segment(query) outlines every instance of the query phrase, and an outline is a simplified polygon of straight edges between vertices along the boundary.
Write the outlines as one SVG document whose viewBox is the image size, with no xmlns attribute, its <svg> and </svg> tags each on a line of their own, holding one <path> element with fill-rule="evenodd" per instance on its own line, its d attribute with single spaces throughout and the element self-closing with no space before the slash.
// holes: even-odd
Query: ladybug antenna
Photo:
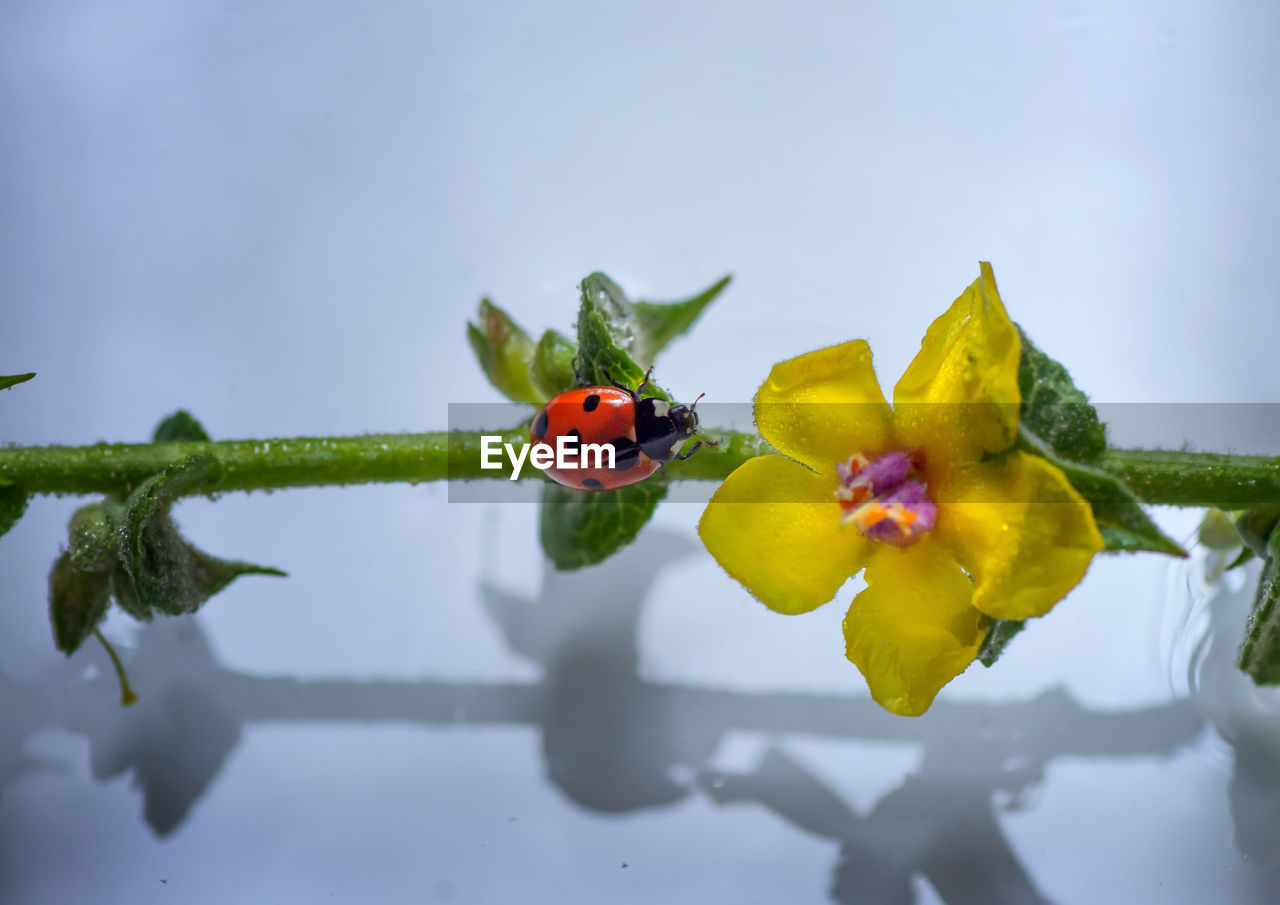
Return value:
<svg viewBox="0 0 1280 905">
<path fill-rule="evenodd" d="M 720 442 L 719 440 L 714 440 L 707 437 L 700 430 L 698 434 L 704 438 L 700 442 L 709 446 L 718 446 Z M 699 395 L 690 406 L 690 414 L 694 414 L 697 403 L 706 395 L 705 392 Z"/>
</svg>

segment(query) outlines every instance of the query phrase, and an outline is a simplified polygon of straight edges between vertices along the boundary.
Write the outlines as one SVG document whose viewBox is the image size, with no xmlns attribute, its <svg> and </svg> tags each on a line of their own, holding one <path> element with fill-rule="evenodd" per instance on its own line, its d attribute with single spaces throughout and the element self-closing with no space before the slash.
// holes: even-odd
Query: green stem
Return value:
<svg viewBox="0 0 1280 905">
<path fill-rule="evenodd" d="M 33 494 L 124 494 L 165 467 L 193 455 L 212 455 L 221 467 L 218 483 L 192 488 L 192 494 L 313 486 L 505 478 L 510 472 L 501 449 L 495 459 L 504 465 L 498 470 L 481 469 L 481 432 L 441 432 L 418 434 L 389 434 L 337 437 L 144 444 L 101 444 L 90 446 L 13 447 L 0 449 L 0 486 L 11 484 Z M 721 445 L 704 447 L 693 458 L 668 466 L 676 479 L 721 480 L 745 460 L 768 451 L 767 444 L 755 435 L 710 430 L 707 434 L 722 440 Z M 502 443 L 521 444 L 529 440 L 525 430 L 495 430 L 488 436 L 499 436 Z M 526 462 L 520 479 L 539 479 L 542 474 Z"/>
<path fill-rule="evenodd" d="M 1280 502 L 1280 457 L 1181 452 L 1165 450 L 1129 450 L 1111 449 L 1104 454 L 1101 466 L 1127 483 L 1141 499 L 1150 504 L 1214 507 L 1226 510 L 1248 508 L 1265 503 Z"/>
<path fill-rule="evenodd" d="M 125 707 L 130 706 L 138 700 L 138 696 L 130 686 L 123 664 L 112 646 L 96 626 L 93 633 L 105 649 L 114 667 L 121 692 L 121 705 Z"/>
<path fill-rule="evenodd" d="M 0 481 L 12 483 L 32 493 L 87 494 L 126 492 L 165 467 L 193 455 L 210 454 L 221 464 L 221 479 L 216 487 L 199 487 L 194 493 L 348 484 L 439 480 L 449 475 L 449 432 L 255 440 L 137 444 L 102 444 L 74 447 L 59 446 L 0 449 Z"/>
<path fill-rule="evenodd" d="M 221 464 L 221 479 L 214 485 L 196 487 L 193 494 L 313 486 L 507 477 L 507 467 L 496 470 L 481 469 L 481 432 L 435 432 L 419 434 L 379 434 L 358 436 L 148 444 L 104 444 L 76 447 L 19 447 L 0 449 L 0 485 L 11 484 L 35 494 L 122 494 L 165 467 L 194 454 L 211 454 Z M 1102 459 L 1103 468 L 1123 479 L 1147 503 L 1237 509 L 1280 500 L 1280 458 L 1169 451 L 1109 450 Z M 721 445 L 704 448 L 689 460 L 668 465 L 671 475 L 678 480 L 721 480 L 749 458 L 771 451 L 757 435 L 724 431 L 708 431 Z M 524 430 L 493 431 L 505 443 L 526 443 Z M 520 478 L 539 479 L 541 473 L 526 463 Z"/>
</svg>

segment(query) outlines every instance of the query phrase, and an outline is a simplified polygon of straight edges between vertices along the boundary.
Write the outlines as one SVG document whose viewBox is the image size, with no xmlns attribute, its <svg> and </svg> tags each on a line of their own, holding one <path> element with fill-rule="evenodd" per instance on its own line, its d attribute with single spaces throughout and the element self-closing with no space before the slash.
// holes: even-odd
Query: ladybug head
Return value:
<svg viewBox="0 0 1280 905">
<path fill-rule="evenodd" d="M 695 410 L 697 403 L 705 394 L 700 394 L 690 406 L 676 405 L 671 407 L 668 414 L 676 428 L 679 435 L 683 438 L 691 437 L 698 429 L 698 417 Z"/>
</svg>

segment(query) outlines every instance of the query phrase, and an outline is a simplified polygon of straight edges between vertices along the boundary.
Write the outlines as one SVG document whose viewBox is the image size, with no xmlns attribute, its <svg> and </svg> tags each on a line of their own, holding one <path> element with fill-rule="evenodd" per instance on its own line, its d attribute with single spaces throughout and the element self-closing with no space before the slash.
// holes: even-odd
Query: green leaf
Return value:
<svg viewBox="0 0 1280 905">
<path fill-rule="evenodd" d="M 659 501 L 666 495 L 668 487 L 664 476 L 655 475 L 644 481 L 611 491 L 589 492 L 572 489 L 548 481 L 543 490 L 541 507 L 540 538 L 544 551 L 558 570 L 572 570 L 601 562 L 634 539 L 651 517 Z"/>
<path fill-rule="evenodd" d="M 92 572 L 109 572 L 119 560 L 118 543 L 118 529 L 123 517 L 124 507 L 117 502 L 101 501 L 81 507 L 74 513 L 69 525 L 69 555 L 77 568 Z"/>
<path fill-rule="evenodd" d="M 528 334 L 501 309 L 484 298 L 478 308 L 479 325 L 468 323 L 468 338 L 474 353 L 491 383 L 504 395 L 513 401 L 539 404 L 546 401 L 532 383 L 531 365 L 535 347 Z"/>
<path fill-rule="evenodd" d="M 0 390 L 7 389 L 30 380 L 36 376 L 36 372 L 32 372 L 23 374 L 6 376 L 0 376 Z"/>
<path fill-rule="evenodd" d="M 1246 626 L 1245 637 L 1239 652 L 1237 665 L 1259 685 L 1280 685 L 1280 528 L 1271 532 L 1266 548 L 1266 556 L 1253 607 Z"/>
<path fill-rule="evenodd" d="M 70 655 L 91 634 L 106 613 L 112 595 L 121 608 L 139 620 L 150 620 L 155 613 L 178 614 L 195 612 L 209 598 L 241 574 L 285 575 L 279 570 L 213 557 L 193 547 L 182 537 L 171 518 L 171 507 L 178 498 L 199 487 L 216 486 L 220 466 L 213 455 L 189 456 L 142 482 L 123 503 L 107 499 L 78 508 L 69 525 L 69 548 L 56 560 L 50 575 L 50 614 L 56 646 Z M 157 428 L 152 442 L 208 441 L 208 434 L 190 414 L 180 410 L 164 420 Z M 122 676 L 124 700 L 128 704 L 132 694 Z M 0 502 L 5 498 L 7 488 L 0 488 Z"/>
<path fill-rule="evenodd" d="M 615 344 L 643 373 L 670 341 L 688 330 L 705 309 L 727 286 L 732 277 L 726 276 L 702 292 L 688 299 L 670 303 L 632 302 L 617 284 L 606 275 L 596 272 L 582 281 L 582 303 L 584 310 L 589 304 L 599 315 L 607 332 L 612 336 Z M 582 323 L 579 319 L 579 347 L 582 342 Z"/>
<path fill-rule="evenodd" d="M 1077 489 L 1091 502 L 1107 550 L 1149 550 L 1181 556 L 1187 555 L 1179 545 L 1160 531 L 1143 511 L 1140 498 L 1119 479 L 1092 466 L 1106 450 L 1105 429 L 1084 393 L 1076 388 L 1065 368 L 1039 350 L 1019 327 L 1022 343 L 1019 383 L 1023 399 L 1020 415 L 1023 446 L 1057 464 Z M 1220 524 L 1208 525 L 1210 542 L 1219 542 Z M 1038 442 L 1027 442 L 1028 436 Z"/>
<path fill-rule="evenodd" d="M 589 303 L 600 315 L 619 348 L 635 359 L 636 337 L 636 318 L 634 306 L 619 286 L 605 274 L 596 272 L 587 276 L 581 283 L 580 305 L 584 307 Z"/>
<path fill-rule="evenodd" d="M 1230 571 L 1246 564 L 1257 556 L 1252 549 L 1245 545 L 1231 563 L 1227 565 L 1223 571 Z"/>
<path fill-rule="evenodd" d="M 1107 447 L 1105 429 L 1085 394 L 1074 385 L 1065 367 L 1039 350 L 1019 326 L 1022 347 L 1019 371 L 1019 384 L 1022 400 L 1019 416 L 1019 446 L 1054 463 L 1090 504 L 1106 549 L 1116 551 L 1150 551 L 1185 557 L 1186 551 L 1161 531 L 1143 510 L 1141 500 L 1118 478 L 1091 464 L 1098 460 Z"/>
<path fill-rule="evenodd" d="M 534 349 L 531 370 L 531 378 L 542 400 L 548 400 L 560 393 L 578 386 L 574 370 L 575 346 L 567 337 L 555 330 L 546 330 Z"/>
<path fill-rule="evenodd" d="M 1243 542 L 1258 556 L 1266 557 L 1268 539 L 1274 536 L 1275 530 L 1280 521 L 1280 505 L 1268 505 L 1252 509 L 1236 515 L 1235 526 Z"/>
<path fill-rule="evenodd" d="M 635 353 L 637 362 L 642 364 L 651 363 L 656 357 L 673 339 L 687 331 L 707 307 L 728 285 L 732 279 L 731 275 L 727 275 L 700 293 L 686 300 L 668 303 L 658 303 L 639 301 L 633 303 L 636 326 L 636 344 Z"/>
<path fill-rule="evenodd" d="M 1185 559 L 1189 555 L 1180 545 L 1163 533 L 1143 514 L 1140 520 L 1146 523 L 1134 526 L 1107 522 L 1098 516 L 1098 508 L 1095 504 L 1095 517 L 1105 550 L 1113 552 L 1139 552 L 1144 551 L 1161 553 Z M 1132 514 L 1123 506 L 1123 510 L 1118 513 L 1121 517 Z"/>
<path fill-rule="evenodd" d="M 1188 556 L 1184 549 L 1160 530 L 1145 512 L 1139 499 L 1120 479 L 1101 469 L 1060 457 L 1042 440 L 1020 425 L 1019 445 L 1024 449 L 1044 458 L 1059 468 L 1073 486 L 1090 504 L 1107 550 L 1118 551 L 1151 551 L 1181 557 Z"/>
<path fill-rule="evenodd" d="M 80 507 L 72 517 L 69 528 L 69 547 L 55 561 L 49 580 L 49 597 L 50 615 L 56 647 L 70 655 L 85 641 L 105 615 L 110 602 L 112 571 L 118 562 L 116 530 L 124 508 L 118 503 L 99 502 Z"/>
<path fill-rule="evenodd" d="M 118 603 L 133 615 L 146 619 L 155 611 L 174 615 L 195 612 L 210 597 L 242 574 L 285 575 L 280 570 L 245 563 L 221 560 L 203 553 L 184 540 L 171 520 L 170 509 L 178 498 L 195 487 L 216 484 L 219 468 L 214 456 L 189 456 L 143 482 L 130 495 L 124 506 L 119 545 L 120 567 L 115 573 L 113 583 Z"/>
<path fill-rule="evenodd" d="M 644 370 L 630 354 L 634 344 L 633 310 L 616 285 L 603 274 L 595 273 L 583 280 L 578 320 L 576 325 L 578 345 L 574 363 L 575 376 L 579 385 L 607 385 L 613 380 L 634 387 L 642 381 Z"/>
<path fill-rule="evenodd" d="M 606 385 L 616 382 L 634 389 L 643 381 L 645 371 L 632 357 L 629 351 L 635 336 L 629 332 L 616 332 L 619 299 L 603 288 L 606 284 L 616 290 L 616 286 L 601 274 L 594 274 L 583 281 L 581 305 L 577 324 L 578 348 L 574 364 L 575 374 L 580 385 Z M 670 401 L 670 397 L 656 385 L 652 385 L 650 394 Z"/>
<path fill-rule="evenodd" d="M 180 409 L 167 417 L 157 426 L 153 434 L 152 443 L 178 442 L 208 442 L 211 438 L 199 421 L 185 410 Z"/>
<path fill-rule="evenodd" d="M 106 614 L 110 598 L 110 573 L 105 571 L 87 571 L 77 567 L 70 552 L 63 552 L 55 562 L 49 578 L 49 594 L 50 616 L 56 647 L 69 656 L 83 643 Z"/>
<path fill-rule="evenodd" d="M 1072 460 L 1087 462 L 1097 459 L 1107 449 L 1105 430 L 1086 395 L 1075 387 L 1065 367 L 1039 350 L 1019 327 L 1022 345 L 1019 372 L 1019 384 L 1022 400 L 1019 416 L 1023 426 L 1042 440 L 1058 455 Z"/>
<path fill-rule="evenodd" d="M 688 330 L 704 309 L 729 284 L 728 276 L 692 298 L 672 303 L 631 302 L 619 286 L 602 273 L 593 273 L 582 281 L 576 350 L 568 338 L 553 330 L 547 330 L 536 344 L 506 313 L 486 299 L 479 304 L 479 324 L 468 323 L 468 341 L 492 385 L 513 401 L 541 404 L 558 393 L 580 385 L 609 385 L 613 380 L 633 388 L 639 385 L 654 356 L 677 336 Z M 656 388 L 653 395 L 670 400 L 665 392 Z"/>
<path fill-rule="evenodd" d="M 0 485 L 0 536 L 2 536 L 16 524 L 25 511 L 29 498 L 25 491 L 14 485 Z"/>
<path fill-rule="evenodd" d="M 976 657 L 985 667 L 992 667 L 1014 636 L 1021 632 L 1025 626 L 1025 620 L 1008 620 L 992 618 L 988 633 L 977 653 Z"/>
</svg>

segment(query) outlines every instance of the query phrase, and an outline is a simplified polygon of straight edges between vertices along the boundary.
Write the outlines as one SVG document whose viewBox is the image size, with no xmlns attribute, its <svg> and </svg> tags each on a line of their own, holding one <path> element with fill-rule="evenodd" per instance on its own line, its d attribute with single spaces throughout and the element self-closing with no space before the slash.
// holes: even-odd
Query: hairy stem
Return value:
<svg viewBox="0 0 1280 905">
<path fill-rule="evenodd" d="M 1111 449 L 1104 454 L 1101 466 L 1128 484 L 1141 499 L 1150 504 L 1165 504 L 1233 509 L 1249 508 L 1260 504 L 1280 502 L 1280 457 L 1181 452 L 1168 450 L 1131 450 Z"/>
<path fill-rule="evenodd" d="M 35 494 L 123 494 L 168 465 L 195 454 L 212 454 L 221 466 L 217 483 L 192 489 L 194 494 L 327 485 L 505 478 L 509 471 L 499 444 L 491 461 L 504 463 L 498 469 L 482 469 L 482 436 L 499 436 L 499 443 L 521 444 L 529 439 L 523 429 L 491 432 L 451 432 L 146 444 L 101 444 L 90 446 L 17 447 L 0 449 L 0 485 L 11 484 Z M 1108 450 L 1100 464 L 1126 482 L 1148 503 L 1237 509 L 1280 500 L 1280 458 L 1171 451 Z M 705 433 L 721 444 L 705 447 L 687 461 L 670 463 L 670 475 L 679 480 L 721 480 L 749 458 L 772 451 L 766 442 L 754 434 L 711 430 Z M 540 479 L 538 470 L 526 466 L 521 479 Z"/>
<path fill-rule="evenodd" d="M 193 488 L 192 494 L 313 486 L 505 478 L 511 472 L 500 443 L 522 444 L 529 441 L 525 430 L 494 431 L 490 434 L 445 431 L 419 434 L 377 434 L 357 436 L 144 444 L 103 444 L 75 447 L 57 446 L 0 448 L 0 485 L 12 484 L 34 494 L 123 494 L 165 467 L 192 455 L 211 454 L 221 467 L 218 483 Z M 670 464 L 671 475 L 679 479 L 720 480 L 749 458 L 769 450 L 763 440 L 752 434 L 710 431 L 706 435 L 721 440 L 720 445 L 703 447 L 692 459 Z M 491 461 L 503 463 L 499 469 L 482 469 L 482 436 L 497 437 Z M 540 479 L 541 472 L 525 466 L 520 479 Z"/>
</svg>

